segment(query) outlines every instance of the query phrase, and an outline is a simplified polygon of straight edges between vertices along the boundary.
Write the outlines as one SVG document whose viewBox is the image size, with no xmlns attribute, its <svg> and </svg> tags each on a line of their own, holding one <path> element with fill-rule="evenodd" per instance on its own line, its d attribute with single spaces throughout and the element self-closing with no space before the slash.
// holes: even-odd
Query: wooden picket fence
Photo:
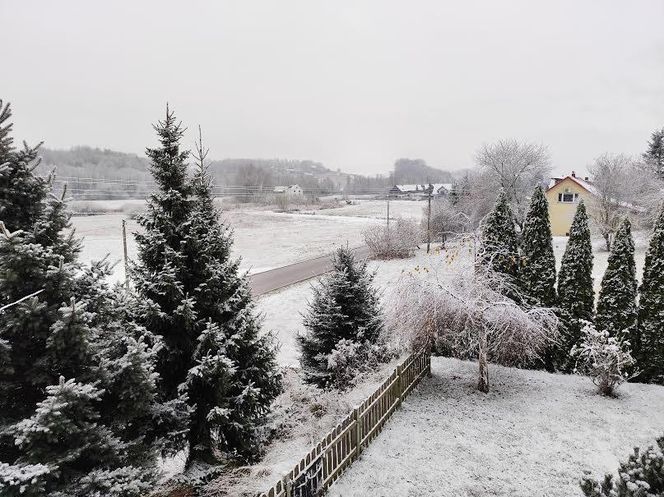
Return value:
<svg viewBox="0 0 664 497">
<path fill-rule="evenodd" d="M 323 494 L 329 487 L 353 461 L 357 459 L 362 450 L 376 437 L 389 417 L 425 374 L 430 374 L 430 353 L 427 348 L 411 355 L 402 362 L 376 391 L 359 405 L 316 445 L 300 462 L 269 490 L 258 497 L 317 497 Z"/>
</svg>

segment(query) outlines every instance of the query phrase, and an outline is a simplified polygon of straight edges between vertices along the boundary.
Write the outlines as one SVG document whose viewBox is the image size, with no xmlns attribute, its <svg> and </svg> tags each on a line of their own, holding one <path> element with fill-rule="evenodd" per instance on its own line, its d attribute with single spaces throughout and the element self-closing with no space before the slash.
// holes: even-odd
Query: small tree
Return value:
<svg viewBox="0 0 664 497">
<path fill-rule="evenodd" d="M 603 277 L 597 305 L 595 324 L 598 330 L 608 330 L 609 335 L 621 339 L 630 339 L 634 331 L 637 315 L 637 293 L 636 270 L 634 255 L 634 243 L 631 233 L 631 225 L 629 219 L 624 219 L 616 234 L 608 260 L 608 265 Z"/>
<path fill-rule="evenodd" d="M 528 364 L 541 359 L 540 354 L 557 338 L 557 319 L 550 309 L 535 307 L 525 309 L 504 296 L 505 275 L 488 271 L 458 270 L 450 281 L 442 284 L 437 280 L 438 272 L 434 267 L 424 278 L 410 275 L 401 281 L 392 303 L 392 315 L 398 316 L 399 326 L 410 336 L 418 348 L 436 342 L 455 357 L 477 359 L 479 368 L 478 390 L 489 392 L 489 361 L 511 366 Z"/>
<path fill-rule="evenodd" d="M 635 363 L 629 350 L 629 342 L 620 341 L 617 337 L 611 336 L 607 330 L 598 330 L 590 323 L 586 323 L 582 330 L 582 336 L 581 343 L 571 351 L 571 355 L 577 358 L 577 371 L 590 377 L 602 395 L 613 395 L 616 387 L 628 379 L 627 371 Z"/>
<path fill-rule="evenodd" d="M 558 298 L 562 330 L 560 340 L 556 352 L 556 363 L 560 369 L 570 371 L 573 366 L 569 353 L 573 346 L 579 344 L 581 337 L 582 321 L 592 321 L 594 308 L 594 296 L 592 272 L 593 261 L 592 246 L 585 205 L 582 200 L 578 206 L 575 214 L 566 248 L 562 258 L 561 267 L 558 277 Z"/>
<path fill-rule="evenodd" d="M 641 372 L 638 377 L 642 381 L 654 381 L 664 384 L 664 204 L 661 209 L 652 234 L 646 255 L 642 281 L 640 289 L 638 316 L 638 328 L 633 337 L 637 363 Z"/>
<path fill-rule="evenodd" d="M 332 386 L 336 381 L 333 371 L 336 362 L 330 363 L 330 358 L 335 350 L 343 340 L 368 345 L 363 354 L 368 354 L 370 344 L 375 344 L 382 332 L 384 327 L 381 310 L 376 290 L 372 286 L 374 275 L 368 271 L 366 262 L 357 262 L 352 252 L 347 248 L 338 248 L 333 257 L 333 269 L 331 274 L 323 278 L 318 286 L 314 287 L 314 296 L 304 317 L 305 332 L 297 337 L 301 350 L 300 360 L 305 380 L 321 387 Z"/>
<path fill-rule="evenodd" d="M 480 263 L 491 272 L 495 272 L 504 275 L 505 285 L 501 286 L 507 291 L 506 295 L 514 299 L 518 298 L 517 286 L 518 282 L 518 271 L 519 263 L 518 244 L 513 215 L 505 192 L 501 190 L 496 201 L 494 208 L 485 219 L 481 228 L 481 248 Z"/>
<path fill-rule="evenodd" d="M 584 495 L 588 497 L 656 497 L 664 495 L 664 437 L 656 439 L 657 447 L 650 446 L 645 452 L 635 447 L 633 454 L 629 456 L 628 461 L 620 464 L 617 478 L 610 474 L 605 475 L 603 482 L 599 482 L 588 472 L 581 478 L 580 485 Z"/>
</svg>

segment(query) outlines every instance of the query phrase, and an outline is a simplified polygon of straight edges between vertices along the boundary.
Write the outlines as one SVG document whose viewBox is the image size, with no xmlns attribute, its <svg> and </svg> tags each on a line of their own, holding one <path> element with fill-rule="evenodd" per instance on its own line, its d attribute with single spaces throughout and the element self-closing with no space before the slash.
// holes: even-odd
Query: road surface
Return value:
<svg viewBox="0 0 664 497">
<path fill-rule="evenodd" d="M 257 296 L 324 274 L 332 269 L 331 260 L 332 254 L 327 254 L 322 256 L 314 258 L 297 263 L 250 275 L 250 287 L 253 295 Z M 352 248 L 353 253 L 359 258 L 367 258 L 370 254 L 367 246 Z"/>
</svg>

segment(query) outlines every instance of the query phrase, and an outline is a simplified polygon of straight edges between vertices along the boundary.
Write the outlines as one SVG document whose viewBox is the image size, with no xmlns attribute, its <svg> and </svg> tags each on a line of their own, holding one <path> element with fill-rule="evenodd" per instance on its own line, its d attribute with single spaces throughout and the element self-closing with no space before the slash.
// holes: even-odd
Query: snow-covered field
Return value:
<svg viewBox="0 0 664 497">
<path fill-rule="evenodd" d="M 259 208 L 231 209 L 223 210 L 223 217 L 234 229 L 234 255 L 242 258 L 242 269 L 254 273 L 326 254 L 341 244 L 359 245 L 363 242 L 362 231 L 369 226 L 381 222 L 385 215 L 385 201 L 360 200 L 354 205 L 347 205 L 334 209 L 326 209 L 315 212 L 311 210 L 288 213 L 279 213 Z M 123 253 L 121 227 L 123 218 L 127 221 L 128 256 L 135 259 L 136 249 L 132 233 L 138 229 L 137 224 L 124 212 L 115 212 L 109 214 L 73 217 L 72 222 L 79 236 L 84 236 L 83 251 L 80 260 L 87 262 L 100 259 L 108 254 L 111 261 L 121 261 Z M 390 207 L 390 217 L 407 217 L 419 219 L 423 203 L 412 201 L 392 201 Z M 124 201 L 103 201 L 103 209 L 129 209 L 133 212 L 140 207 L 141 203 Z M 115 280 L 122 280 L 124 276 L 123 264 L 117 264 L 113 275 Z M 94 210 L 93 202 L 86 202 L 87 206 Z"/>
<path fill-rule="evenodd" d="M 477 367 L 476 363 L 440 358 L 432 358 L 432 378 L 424 379 L 384 428 L 381 434 L 330 490 L 329 495 L 343 497 L 372 495 L 396 497 L 419 496 L 477 497 L 482 496 L 529 497 L 535 496 L 566 497 L 581 495 L 577 482 L 586 469 L 600 477 L 606 472 L 616 473 L 619 461 L 625 460 L 635 446 L 647 446 L 664 433 L 664 386 L 629 384 L 620 387 L 618 399 L 598 396 L 587 378 L 491 366 L 493 387 L 489 395 L 476 391 Z"/>
</svg>

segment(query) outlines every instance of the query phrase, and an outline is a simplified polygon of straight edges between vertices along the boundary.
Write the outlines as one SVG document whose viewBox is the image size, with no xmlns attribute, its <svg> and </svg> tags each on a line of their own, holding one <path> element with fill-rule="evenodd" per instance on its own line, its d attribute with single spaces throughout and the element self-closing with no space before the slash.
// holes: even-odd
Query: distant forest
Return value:
<svg viewBox="0 0 664 497">
<path fill-rule="evenodd" d="M 215 192 L 220 195 L 236 195 L 248 198 L 254 195 L 263 195 L 273 191 L 275 186 L 297 184 L 308 194 L 314 196 L 338 193 L 364 193 L 379 194 L 396 183 L 452 182 L 452 173 L 430 167 L 421 159 L 400 159 L 395 162 L 394 171 L 387 175 L 365 176 L 334 171 L 325 167 L 322 163 L 308 160 L 260 159 L 224 159 L 211 162 L 209 168 L 215 184 Z M 66 150 L 40 149 L 42 161 L 37 170 L 45 175 L 56 169 L 56 185 L 61 187 L 66 183 L 70 195 L 77 199 L 103 199 L 140 198 L 149 194 L 153 185 L 147 158 L 132 154 L 83 146 Z"/>
</svg>

